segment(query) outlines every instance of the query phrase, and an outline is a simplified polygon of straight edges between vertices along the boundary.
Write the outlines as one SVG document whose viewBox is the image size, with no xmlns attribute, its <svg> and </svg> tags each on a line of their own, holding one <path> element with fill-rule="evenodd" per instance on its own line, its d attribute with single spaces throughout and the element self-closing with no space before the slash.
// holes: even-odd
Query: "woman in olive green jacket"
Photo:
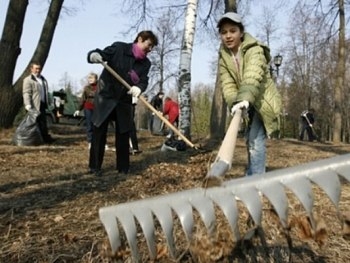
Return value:
<svg viewBox="0 0 350 263">
<path fill-rule="evenodd" d="M 270 56 L 268 47 L 260 43 L 249 34 L 244 32 L 244 27 L 240 16 L 233 12 L 228 12 L 218 21 L 218 27 L 222 42 L 219 53 L 219 70 L 222 87 L 223 95 L 233 115 L 238 108 L 247 109 L 249 120 L 246 134 L 248 153 L 248 165 L 246 175 L 261 174 L 265 172 L 266 154 L 266 137 L 279 130 L 279 119 L 282 106 L 281 97 L 271 77 L 269 69 Z"/>
</svg>

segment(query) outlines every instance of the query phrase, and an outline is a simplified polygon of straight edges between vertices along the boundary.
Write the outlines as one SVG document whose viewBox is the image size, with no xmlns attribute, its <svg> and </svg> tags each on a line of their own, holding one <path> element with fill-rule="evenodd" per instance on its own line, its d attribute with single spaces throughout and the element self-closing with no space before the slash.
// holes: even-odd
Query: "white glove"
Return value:
<svg viewBox="0 0 350 263">
<path fill-rule="evenodd" d="M 27 105 L 26 104 L 25 109 L 28 111 L 32 109 L 31 105 Z"/>
<path fill-rule="evenodd" d="M 242 101 L 234 105 L 231 110 L 231 115 L 234 115 L 237 110 L 239 109 L 243 109 L 243 108 L 247 109 L 249 106 L 249 102 L 245 100 Z"/>
<path fill-rule="evenodd" d="M 76 110 L 73 115 L 75 117 L 79 116 L 80 112 L 79 110 Z"/>
<path fill-rule="evenodd" d="M 137 97 L 141 94 L 141 90 L 140 88 L 136 86 L 132 86 L 128 92 L 128 94 L 132 95 L 133 97 Z"/>
<path fill-rule="evenodd" d="M 308 125 L 311 127 L 313 127 L 313 125 L 311 124 Z"/>
<path fill-rule="evenodd" d="M 90 61 L 93 63 L 99 63 L 103 62 L 102 56 L 97 52 L 92 52 L 90 55 Z"/>
</svg>

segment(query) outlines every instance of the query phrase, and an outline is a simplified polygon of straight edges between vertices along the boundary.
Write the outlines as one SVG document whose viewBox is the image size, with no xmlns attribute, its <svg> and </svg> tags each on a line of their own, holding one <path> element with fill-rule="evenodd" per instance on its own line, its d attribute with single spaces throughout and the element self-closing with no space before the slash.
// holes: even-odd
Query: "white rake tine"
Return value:
<svg viewBox="0 0 350 263">
<path fill-rule="evenodd" d="M 143 231 L 147 244 L 150 254 L 151 259 L 155 259 L 156 257 L 156 250 L 154 232 L 155 228 L 154 227 L 154 223 L 151 211 L 148 207 L 141 207 L 137 209 L 133 209 L 132 211 L 137 219 Z"/>
<path fill-rule="evenodd" d="M 310 179 L 316 184 L 320 186 L 325 192 L 338 210 L 338 204 L 340 199 L 341 191 L 341 186 L 339 178 L 336 172 L 331 170 L 324 170 L 326 171 L 322 171 L 319 173 L 310 175 Z"/>
<path fill-rule="evenodd" d="M 190 199 L 190 202 L 193 206 L 199 213 L 208 231 L 208 235 L 212 235 L 215 229 L 215 221 L 216 217 L 215 216 L 215 212 L 212 201 L 208 197 L 202 196 L 197 196 L 195 197 Z"/>
<path fill-rule="evenodd" d="M 337 173 L 349 182 L 350 182 L 350 168 L 349 166 L 347 167 L 340 167 L 335 169 Z"/>
<path fill-rule="evenodd" d="M 184 230 L 187 241 L 190 242 L 192 238 L 193 224 L 194 226 L 193 214 L 192 207 L 188 201 L 182 200 L 180 201 L 176 200 L 174 203 L 173 201 L 170 205 L 174 210 L 176 214 L 177 214 L 182 226 L 183 230 Z"/>
<path fill-rule="evenodd" d="M 261 225 L 262 207 L 261 200 L 257 190 L 255 187 L 249 187 L 242 189 L 237 189 L 233 194 L 237 196 L 246 206 L 256 225 Z"/>
<path fill-rule="evenodd" d="M 238 222 L 238 212 L 236 200 L 231 192 L 223 190 L 220 188 L 218 189 L 222 192 L 216 191 L 213 195 L 211 192 L 216 188 L 212 188 L 207 190 L 207 194 L 220 208 L 224 214 L 227 219 L 233 233 L 236 240 L 240 240 L 240 235 L 237 222 Z"/>
<path fill-rule="evenodd" d="M 114 207 L 105 207 L 99 209 L 99 215 L 100 219 L 103 224 L 108 235 L 109 240 L 111 247 L 113 253 L 115 253 L 121 245 L 119 230 L 117 223 L 117 219 L 115 214 L 113 213 Z"/>
<path fill-rule="evenodd" d="M 265 180 L 263 183 L 259 184 L 258 188 L 262 193 L 270 202 L 273 206 L 280 219 L 281 223 L 285 228 L 287 227 L 288 209 L 288 201 L 283 185 L 279 182 L 273 182 L 267 183 Z"/>
<path fill-rule="evenodd" d="M 157 218 L 161 226 L 167 242 L 171 257 L 175 259 L 175 244 L 173 236 L 173 222 L 172 211 L 169 205 L 165 204 L 153 203 L 150 207 Z"/>
<path fill-rule="evenodd" d="M 120 209 L 118 212 L 117 218 L 118 218 L 123 228 L 128 241 L 129 245 L 131 249 L 132 255 L 136 262 L 140 261 L 139 260 L 139 255 L 137 245 L 137 231 L 134 217 L 130 210 L 126 209 Z"/>
<path fill-rule="evenodd" d="M 304 177 L 290 178 L 289 176 L 289 178 L 283 181 L 283 184 L 291 190 L 297 197 L 303 206 L 310 218 L 313 229 L 315 226 L 312 213 L 312 209 L 313 207 L 314 201 L 311 182 L 306 178 Z"/>
</svg>

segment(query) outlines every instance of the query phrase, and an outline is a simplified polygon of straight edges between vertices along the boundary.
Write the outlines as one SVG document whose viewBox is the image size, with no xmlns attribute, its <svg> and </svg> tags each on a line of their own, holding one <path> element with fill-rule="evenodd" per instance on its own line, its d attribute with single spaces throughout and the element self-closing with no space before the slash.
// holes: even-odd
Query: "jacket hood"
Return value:
<svg viewBox="0 0 350 263">
<path fill-rule="evenodd" d="M 245 32 L 243 35 L 243 39 L 240 49 L 241 47 L 242 52 L 244 53 L 250 48 L 257 45 L 262 47 L 264 51 L 264 54 L 268 63 L 271 61 L 270 48 L 265 44 L 261 42 L 260 42 L 251 35 L 249 33 Z M 223 48 L 229 53 L 230 53 L 228 49 L 227 48 Z"/>
</svg>

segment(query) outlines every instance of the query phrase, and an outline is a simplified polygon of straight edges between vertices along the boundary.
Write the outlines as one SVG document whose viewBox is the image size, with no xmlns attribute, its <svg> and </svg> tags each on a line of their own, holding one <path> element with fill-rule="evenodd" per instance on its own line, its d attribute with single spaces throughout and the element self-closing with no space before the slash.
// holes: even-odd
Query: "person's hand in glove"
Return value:
<svg viewBox="0 0 350 263">
<path fill-rule="evenodd" d="M 141 95 L 141 90 L 140 88 L 136 86 L 132 86 L 128 92 L 128 94 L 132 95 L 134 97 L 139 97 L 140 93 Z"/>
<path fill-rule="evenodd" d="M 26 105 L 25 108 L 28 112 L 29 111 L 32 109 L 31 105 Z"/>
<path fill-rule="evenodd" d="M 79 116 L 80 112 L 79 110 L 76 110 L 73 115 L 75 117 Z"/>
<path fill-rule="evenodd" d="M 97 52 L 93 52 L 89 55 L 91 56 L 89 57 L 91 62 L 94 63 L 99 63 L 103 62 L 102 56 Z"/>
<path fill-rule="evenodd" d="M 241 101 L 233 106 L 231 110 L 231 115 L 234 115 L 237 110 L 239 109 L 243 109 L 243 108 L 247 109 L 249 106 L 249 102 L 245 100 Z"/>
</svg>

